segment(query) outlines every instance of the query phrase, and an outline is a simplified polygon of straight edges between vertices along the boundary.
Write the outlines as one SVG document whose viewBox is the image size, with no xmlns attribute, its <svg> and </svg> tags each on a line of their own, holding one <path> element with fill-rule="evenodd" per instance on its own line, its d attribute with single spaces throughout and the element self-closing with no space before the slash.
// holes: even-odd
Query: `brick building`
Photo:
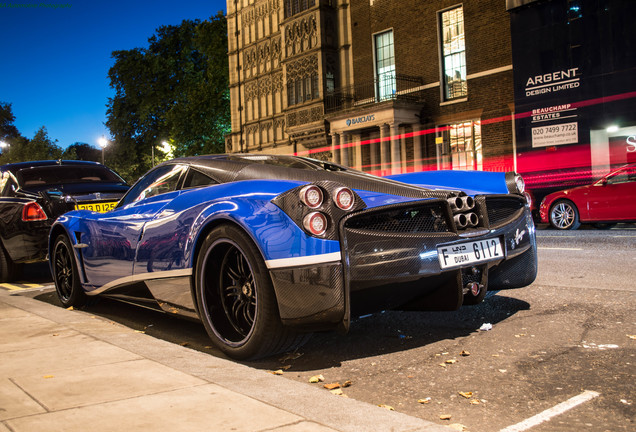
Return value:
<svg viewBox="0 0 636 432">
<path fill-rule="evenodd" d="M 510 35 L 510 17 L 503 0 L 467 0 L 463 2 L 443 0 L 228 0 L 228 16 L 232 131 L 227 140 L 227 151 L 297 154 L 333 161 L 382 175 L 424 169 L 468 169 L 513 170 L 515 162 L 513 71 Z"/>
</svg>

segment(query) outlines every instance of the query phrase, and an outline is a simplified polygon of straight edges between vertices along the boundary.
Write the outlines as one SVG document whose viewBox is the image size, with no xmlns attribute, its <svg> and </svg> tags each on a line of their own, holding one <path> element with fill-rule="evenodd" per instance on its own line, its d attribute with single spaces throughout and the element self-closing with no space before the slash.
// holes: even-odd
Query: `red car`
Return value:
<svg viewBox="0 0 636 432">
<path fill-rule="evenodd" d="M 596 223 L 600 226 L 620 222 L 636 222 L 636 163 L 624 166 L 610 173 L 593 184 L 564 190 L 547 195 L 541 203 L 540 210 L 541 222 L 549 223 L 555 228 L 564 230 L 571 229 L 576 229 L 583 223 Z"/>
</svg>

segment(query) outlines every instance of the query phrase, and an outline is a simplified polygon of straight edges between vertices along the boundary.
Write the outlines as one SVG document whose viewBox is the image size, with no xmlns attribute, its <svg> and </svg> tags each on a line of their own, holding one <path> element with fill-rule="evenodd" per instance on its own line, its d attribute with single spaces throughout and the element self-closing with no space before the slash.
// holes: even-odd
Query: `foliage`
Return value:
<svg viewBox="0 0 636 432">
<path fill-rule="evenodd" d="M 101 150 L 95 148 L 86 143 L 76 142 L 75 143 L 66 148 L 62 154 L 62 158 L 66 160 L 75 160 L 90 161 L 101 162 L 102 159 Z"/>
<path fill-rule="evenodd" d="M 173 142 L 175 156 L 215 153 L 224 151 L 224 136 L 229 132 L 230 122 L 227 46 L 227 27 L 224 15 L 220 12 L 204 22 L 185 20 L 178 26 L 161 26 L 149 40 L 149 47 L 113 52 L 114 64 L 109 73 L 111 87 L 115 90 L 115 96 L 109 99 L 106 124 L 113 139 L 112 144 L 106 150 L 106 162 L 131 182 L 151 167 L 153 148 L 156 162 L 162 161 L 166 156 L 161 150 L 161 141 Z"/>
<path fill-rule="evenodd" d="M 15 121 L 15 117 L 12 111 L 11 104 L 0 102 L 0 141 L 6 142 L 10 144 L 10 140 L 20 137 L 17 127 L 12 123 Z"/>
<path fill-rule="evenodd" d="M 14 138 L 10 141 L 10 147 L 4 150 L 0 158 L 0 163 L 8 163 L 35 160 L 54 160 L 62 158 L 62 149 L 56 144 L 57 140 L 52 140 L 48 135 L 46 128 L 42 126 L 31 140 L 29 140 L 21 136 Z"/>
</svg>

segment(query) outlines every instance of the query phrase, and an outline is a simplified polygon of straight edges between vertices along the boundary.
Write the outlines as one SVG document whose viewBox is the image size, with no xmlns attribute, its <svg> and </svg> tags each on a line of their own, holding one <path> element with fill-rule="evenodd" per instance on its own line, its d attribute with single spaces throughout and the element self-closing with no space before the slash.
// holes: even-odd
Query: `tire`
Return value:
<svg viewBox="0 0 636 432">
<path fill-rule="evenodd" d="M 56 238 L 52 252 L 51 258 L 53 273 L 53 277 L 58 297 L 61 303 L 65 307 L 84 307 L 87 303 L 87 297 L 80 284 L 79 275 L 71 244 L 67 236 L 62 234 Z"/>
<path fill-rule="evenodd" d="M 261 254 L 248 236 L 240 229 L 232 225 L 222 225 L 213 229 L 202 244 L 197 258 L 195 290 L 199 315 L 212 342 L 229 357 L 239 360 L 255 359 L 287 351 L 299 346 L 307 339 L 306 335 L 299 334 L 284 326 L 280 319 L 273 285 Z"/>
<path fill-rule="evenodd" d="M 9 282 L 15 280 L 17 271 L 17 267 L 8 255 L 4 248 L 0 245 L 0 283 Z"/>
<path fill-rule="evenodd" d="M 566 200 L 559 200 L 554 203 L 550 209 L 549 217 L 550 223 L 554 228 L 561 230 L 575 230 L 580 227 L 581 223 L 580 223 L 578 210 L 573 202 Z"/>
</svg>

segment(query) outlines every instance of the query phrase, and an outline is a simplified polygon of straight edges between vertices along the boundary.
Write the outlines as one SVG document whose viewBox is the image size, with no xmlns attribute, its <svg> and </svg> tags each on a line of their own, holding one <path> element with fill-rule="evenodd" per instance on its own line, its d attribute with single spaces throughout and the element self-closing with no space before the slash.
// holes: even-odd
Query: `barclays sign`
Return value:
<svg viewBox="0 0 636 432">
<path fill-rule="evenodd" d="M 359 124 L 370 122 L 375 120 L 375 114 L 370 114 L 370 115 L 353 118 L 346 119 L 346 126 L 348 127 Z"/>
</svg>

